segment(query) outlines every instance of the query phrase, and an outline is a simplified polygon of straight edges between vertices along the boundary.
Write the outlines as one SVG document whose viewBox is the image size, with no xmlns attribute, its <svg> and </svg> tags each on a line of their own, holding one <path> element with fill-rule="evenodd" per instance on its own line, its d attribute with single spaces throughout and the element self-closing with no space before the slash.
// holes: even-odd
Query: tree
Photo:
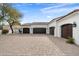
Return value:
<svg viewBox="0 0 79 59">
<path fill-rule="evenodd" d="M 14 8 L 11 6 L 9 5 L 11 4 L 3 4 L 1 9 L 2 11 L 2 13 L 0 14 L 2 14 L 0 18 L 2 22 L 2 20 L 3 20 L 7 21 L 9 25 L 12 32 L 13 33 L 14 33 L 13 29 L 13 25 L 20 25 L 20 21 L 18 20 L 21 16 L 20 12 L 19 12 Z"/>
<path fill-rule="evenodd" d="M 3 23 L 5 15 L 4 13 L 6 13 L 2 10 L 4 9 L 2 2 L 0 5 L 0 24 L 3 29 Z"/>
</svg>

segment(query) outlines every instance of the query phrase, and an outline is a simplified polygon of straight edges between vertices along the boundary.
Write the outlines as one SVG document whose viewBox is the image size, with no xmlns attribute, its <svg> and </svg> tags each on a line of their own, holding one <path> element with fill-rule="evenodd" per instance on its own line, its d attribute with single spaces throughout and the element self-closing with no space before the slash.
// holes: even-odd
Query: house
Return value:
<svg viewBox="0 0 79 59">
<path fill-rule="evenodd" d="M 30 23 L 22 24 L 20 27 L 16 28 L 16 32 L 19 30 L 17 29 L 21 29 L 22 33 L 25 34 L 48 34 L 52 35 L 56 37 L 61 37 L 66 38 L 71 37 L 75 39 L 75 43 L 79 45 L 79 9 L 77 9 L 73 11 L 64 16 L 58 17 L 54 19 L 49 22 L 36 22 Z"/>
<path fill-rule="evenodd" d="M 47 26 L 48 22 L 34 22 L 32 23 L 24 24 L 22 25 L 23 33 L 24 33 L 37 34 L 47 34 L 48 32 L 48 28 L 47 30 L 48 27 Z"/>
<path fill-rule="evenodd" d="M 55 33 L 57 37 L 61 37 L 65 38 L 72 37 L 75 39 L 75 43 L 79 45 L 79 9 L 77 9 L 73 11 L 64 16 L 63 16 L 59 19 L 56 21 L 56 29 Z"/>
<path fill-rule="evenodd" d="M 77 9 L 73 11 L 64 16 L 58 17 L 54 19 L 49 22 L 45 23 L 46 22 L 35 22 L 30 24 L 29 26 L 29 30 L 31 34 L 40 34 L 38 33 L 45 34 L 50 34 L 56 37 L 61 37 L 66 38 L 71 37 L 75 39 L 75 43 L 79 45 L 79 9 Z"/>
</svg>

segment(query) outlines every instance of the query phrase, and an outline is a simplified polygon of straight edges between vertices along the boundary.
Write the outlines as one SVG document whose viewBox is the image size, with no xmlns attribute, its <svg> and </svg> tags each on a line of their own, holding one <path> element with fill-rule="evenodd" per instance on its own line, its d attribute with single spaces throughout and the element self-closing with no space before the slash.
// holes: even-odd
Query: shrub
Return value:
<svg viewBox="0 0 79 59">
<path fill-rule="evenodd" d="M 67 38 L 69 39 L 65 42 L 72 44 L 74 44 L 74 38 L 70 37 Z"/>
<path fill-rule="evenodd" d="M 9 31 L 10 30 L 4 29 L 2 30 L 2 34 L 7 34 Z"/>
</svg>

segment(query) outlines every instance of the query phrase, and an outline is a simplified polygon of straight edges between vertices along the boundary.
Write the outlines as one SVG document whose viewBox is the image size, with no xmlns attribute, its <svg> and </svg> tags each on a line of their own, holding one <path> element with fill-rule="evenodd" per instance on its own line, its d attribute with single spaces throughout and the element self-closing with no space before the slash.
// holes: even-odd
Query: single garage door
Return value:
<svg viewBox="0 0 79 59">
<path fill-rule="evenodd" d="M 54 35 L 54 31 L 55 27 L 50 27 L 50 34 L 53 35 Z"/>
<path fill-rule="evenodd" d="M 23 28 L 23 33 L 26 34 L 30 32 L 29 28 Z"/>
<path fill-rule="evenodd" d="M 36 34 L 46 34 L 46 28 L 33 28 L 33 33 Z"/>
<path fill-rule="evenodd" d="M 65 38 L 72 37 L 72 24 L 65 24 L 67 25 L 62 25 L 61 28 L 61 37 Z"/>
</svg>

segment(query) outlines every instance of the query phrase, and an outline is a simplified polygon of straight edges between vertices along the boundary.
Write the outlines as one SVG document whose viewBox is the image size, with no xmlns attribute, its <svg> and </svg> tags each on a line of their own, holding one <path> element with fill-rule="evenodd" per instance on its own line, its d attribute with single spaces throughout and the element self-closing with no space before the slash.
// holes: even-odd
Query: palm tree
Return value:
<svg viewBox="0 0 79 59">
<path fill-rule="evenodd" d="M 20 12 L 19 12 L 14 8 L 10 5 L 12 4 L 3 4 L 1 9 L 2 11 L 2 13 L 0 14 L 2 14 L 0 18 L 2 22 L 4 20 L 8 22 L 9 25 L 12 32 L 13 33 L 14 33 L 13 29 L 13 25 L 18 25 L 16 24 L 20 25 L 20 21 L 18 20 L 21 16 Z"/>
</svg>

